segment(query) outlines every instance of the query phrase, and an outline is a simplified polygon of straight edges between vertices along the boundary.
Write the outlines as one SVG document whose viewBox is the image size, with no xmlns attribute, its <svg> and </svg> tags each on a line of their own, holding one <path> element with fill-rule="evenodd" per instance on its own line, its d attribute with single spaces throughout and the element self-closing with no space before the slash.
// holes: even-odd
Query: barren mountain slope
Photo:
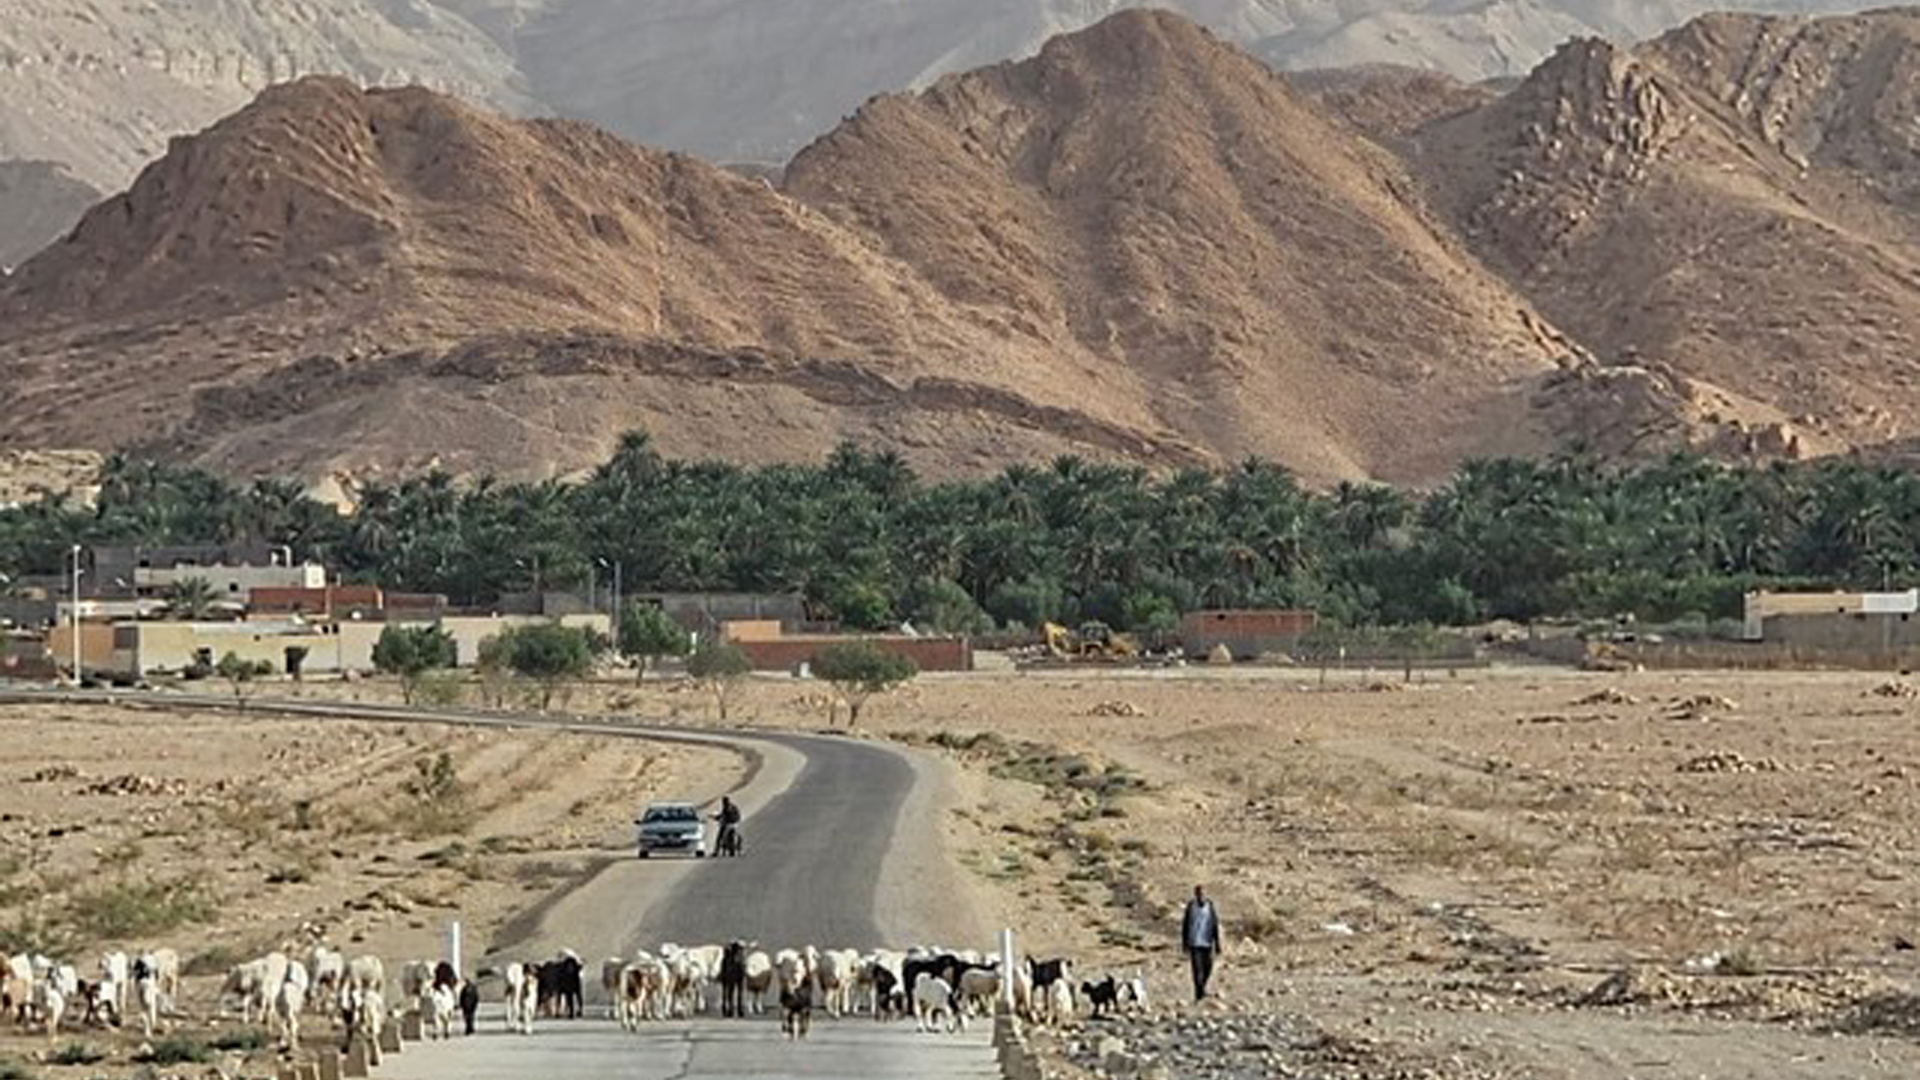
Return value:
<svg viewBox="0 0 1920 1080">
<path fill-rule="evenodd" d="M 900 379 L 902 401 L 922 374 L 964 386 L 983 381 L 1012 399 L 1003 412 L 1058 399 L 1076 412 L 1040 441 L 1060 449 L 1083 427 L 1124 453 L 1194 455 L 1140 409 L 1114 397 L 1118 417 L 1059 393 L 1047 355 L 948 303 L 850 234 L 763 184 L 675 155 L 652 153 L 571 121 L 510 121 L 424 90 L 362 91 L 338 80 L 315 78 L 269 90 L 252 106 L 199 137 L 181 141 L 130 190 L 91 211 L 70 238 L 24 266 L 0 295 L 0 325 L 15 329 L 0 358 L 10 368 L 14 443 L 52 446 L 76 432 L 97 446 L 156 439 L 185 422 L 203 450 L 228 429 L 282 418 L 272 410 L 225 411 L 215 386 L 282 399 L 302 393 L 296 413 L 326 408 L 342 393 L 383 409 L 407 397 L 405 385 L 443 375 L 464 388 L 514 381 L 519 389 L 482 410 L 530 431 L 531 455 L 518 453 L 500 429 L 471 422 L 442 432 L 444 454 L 485 451 L 467 464 L 533 472 L 588 461 L 631 423 L 685 424 L 699 434 L 687 450 L 746 448 L 746 429 L 770 418 L 724 407 L 738 391 L 720 369 L 695 392 L 640 395 L 646 406 L 628 414 L 596 390 L 577 395 L 607 413 L 605 430 L 565 431 L 569 420 L 542 411 L 563 380 L 641 376 L 667 345 L 713 357 L 859 358 L 862 378 Z M 367 424 L 374 414 L 351 405 L 272 451 L 283 459 L 414 457 L 429 415 L 396 432 Z M 512 374 L 380 359 L 508 332 L 519 336 Z M 619 373 L 561 365 L 553 385 L 542 385 L 541 370 L 569 335 L 625 334 Z M 342 372 L 281 366 L 312 354 L 350 358 Z M 836 393 L 830 378 L 809 383 L 830 400 Z M 875 407 L 906 408 L 881 392 Z M 677 387 L 708 380 L 668 374 Z"/>
<path fill-rule="evenodd" d="M 42 161 L 20 162 L 0 161 L 0 274 L 9 271 L 62 234 L 88 208 L 100 199 L 101 193 L 54 163 Z"/>
<path fill-rule="evenodd" d="M 1790 418 L 1810 436 L 1862 446 L 1912 434 L 1920 422 L 1920 143 L 1920 8 L 1810 21 L 1715 15 L 1631 52 L 1594 40 L 1569 44 L 1513 92 L 1482 108 L 1426 125 L 1405 146 L 1473 245 L 1561 326 L 1606 361 L 1646 360 L 1726 388 Z"/>
<path fill-rule="evenodd" d="M 1130 12 L 1049 44 L 1037 58 L 943 81 L 922 95 L 884 97 L 797 157 L 787 171 L 787 191 L 870 236 L 961 305 L 1011 312 L 1015 334 L 1077 342 L 1092 361 L 1080 372 L 1088 395 L 1131 381 L 1169 425 L 1224 453 L 1313 454 L 1316 475 L 1429 475 L 1490 442 L 1477 420 L 1489 397 L 1543 372 L 1562 348 L 1407 197 L 1412 186 L 1385 153 L 1321 119 L 1251 59 L 1176 16 Z"/>
<path fill-rule="evenodd" d="M 632 139 L 691 151 L 718 160 L 782 160 L 876 93 L 926 87 L 947 74 L 1032 55 L 1054 35 L 1074 32 L 1125 9 L 1152 7 L 1174 11 L 1286 70 L 1388 62 L 1430 68 L 1465 79 L 1522 75 L 1570 36 L 1597 35 L 1630 42 L 1661 32 L 1721 5 L 1713 0 L 1364 0 L 896 0 L 543 0 L 438 0 L 477 23 L 499 28 L 535 94 L 561 114 L 589 119 Z M 1856 10 L 1858 0 L 1742 0 L 1742 9 L 1797 11 Z"/>
<path fill-rule="evenodd" d="M 436 454 L 463 467 L 562 472 L 594 458 L 624 426 L 647 423 L 670 450 L 750 458 L 815 453 L 837 436 L 872 436 L 944 471 L 1069 449 L 1172 463 L 1266 453 L 1318 480 L 1363 476 L 1432 479 L 1465 454 L 1542 449 L 1552 436 L 1528 419 L 1527 397 L 1567 347 L 1494 277 L 1477 267 L 1411 197 L 1412 183 L 1383 151 L 1312 114 L 1268 70 L 1174 16 L 1130 14 L 1057 42 L 1036 60 L 946 82 L 923 97 L 883 99 L 793 163 L 789 191 L 562 121 L 511 121 L 421 90 L 363 92 L 336 80 L 312 79 L 266 92 L 255 105 L 173 151 L 0 290 L 0 345 L 14 445 L 155 443 L 238 467 L 418 464 Z"/>
</svg>

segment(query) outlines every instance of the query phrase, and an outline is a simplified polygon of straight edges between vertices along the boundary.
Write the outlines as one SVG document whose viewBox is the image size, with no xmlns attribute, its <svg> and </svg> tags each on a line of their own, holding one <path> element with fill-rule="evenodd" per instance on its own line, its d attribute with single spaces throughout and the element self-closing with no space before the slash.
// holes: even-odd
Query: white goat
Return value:
<svg viewBox="0 0 1920 1080">
<path fill-rule="evenodd" d="M 506 988 L 506 1022 L 508 1031 L 531 1035 L 533 1027 L 538 1001 L 537 977 L 521 963 L 515 962 L 508 965 L 505 972 Z"/>
<path fill-rule="evenodd" d="M 156 971 L 142 963 L 136 963 L 132 995 L 137 1009 L 143 1038 L 151 1039 L 158 1025 L 162 1002 L 161 981 Z"/>
<path fill-rule="evenodd" d="M 824 1006 L 829 1015 L 836 1019 L 853 1011 L 855 984 L 861 964 L 859 954 L 853 950 L 828 950 L 820 955 L 817 973 L 817 983 L 824 997 Z"/>
<path fill-rule="evenodd" d="M 322 944 L 316 944 L 310 953 L 308 959 L 312 980 L 310 1004 L 317 1008 L 324 1007 L 323 1003 L 332 1000 L 337 1000 L 346 976 L 346 962 L 343 954 Z"/>
<path fill-rule="evenodd" d="M 180 968 L 180 956 L 174 949 L 162 947 L 140 954 L 134 961 L 134 980 L 136 989 L 143 971 L 149 976 L 154 985 L 157 1009 L 161 1012 L 172 1012 L 179 990 Z"/>
<path fill-rule="evenodd" d="M 49 1045 L 54 1043 L 69 1000 L 69 995 L 63 993 L 57 984 L 49 979 L 34 984 L 33 1005 L 44 1026 Z"/>
<path fill-rule="evenodd" d="M 419 1001 L 423 1033 L 428 1038 L 444 1040 L 451 1038 L 453 1023 L 458 1004 L 458 993 L 457 988 L 432 983 L 423 993 Z"/>
<path fill-rule="evenodd" d="M 965 1023 L 964 1011 L 953 1007 L 953 987 L 944 979 L 932 974 L 922 974 L 915 981 L 912 997 L 917 1030 L 924 1032 L 941 1030 L 936 1018 L 944 1016 L 948 1027 L 954 1031 L 964 1030 Z"/>
<path fill-rule="evenodd" d="M 766 952 L 759 950 L 750 951 L 745 960 L 746 983 L 745 987 L 754 1015 L 765 1014 L 766 996 L 774 981 L 773 961 Z"/>
<path fill-rule="evenodd" d="M 353 1001 L 351 995 L 355 992 L 377 991 L 384 995 L 386 981 L 384 963 L 379 957 L 367 953 L 356 957 L 347 963 L 345 976 L 340 985 L 339 1005 L 344 1010 L 352 1007 Z"/>
<path fill-rule="evenodd" d="M 968 968 L 960 973 L 958 990 L 962 1006 L 978 1016 L 991 1015 L 1001 991 L 1001 975 L 997 969 L 985 968 Z"/>
<path fill-rule="evenodd" d="M 99 962 L 102 986 L 101 1001 L 111 1008 L 115 1022 L 120 1023 L 126 1015 L 131 978 L 131 968 L 129 956 L 123 951 L 116 950 L 106 954 Z"/>
<path fill-rule="evenodd" d="M 399 977 L 399 988 L 402 999 L 407 1002 L 416 1002 L 433 980 L 433 963 L 422 960 L 414 960 L 403 965 Z"/>
<path fill-rule="evenodd" d="M 290 968 L 289 977 L 282 981 L 273 999 L 271 1017 L 281 1028 L 284 1034 L 283 1046 L 287 1051 L 297 1053 L 299 1049 L 299 1027 L 301 1014 L 306 1007 L 308 988 L 305 967 L 296 962 Z"/>
<path fill-rule="evenodd" d="M 348 1012 L 350 1039 L 361 1042 L 366 1049 L 368 1065 L 378 1066 L 381 1060 L 380 1037 L 385 1021 L 385 1000 L 383 990 L 355 986 L 348 991 Z"/>
<path fill-rule="evenodd" d="M 24 953 L 7 957 L 4 969 L 0 969 L 0 1004 L 16 1023 L 24 1021 L 31 1004 L 31 998 L 35 980 L 32 958 Z"/>
</svg>

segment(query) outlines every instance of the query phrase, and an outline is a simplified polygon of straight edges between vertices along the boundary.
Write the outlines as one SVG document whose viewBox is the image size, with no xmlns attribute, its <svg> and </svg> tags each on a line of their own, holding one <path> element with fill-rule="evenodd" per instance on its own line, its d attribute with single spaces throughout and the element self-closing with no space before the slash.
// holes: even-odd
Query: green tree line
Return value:
<svg viewBox="0 0 1920 1080">
<path fill-rule="evenodd" d="M 1445 484 L 1425 493 L 1357 483 L 1310 491 L 1279 465 L 1254 459 L 1228 469 L 1163 472 L 1066 456 L 1042 467 L 1018 463 L 985 478 L 933 483 L 916 475 L 898 455 L 843 444 L 820 463 L 752 466 L 664 458 L 640 432 L 580 482 L 459 481 L 441 472 L 364 487 L 350 516 L 308 499 L 294 480 L 231 481 L 204 471 L 117 455 L 108 461 L 93 508 L 47 499 L 0 512 L 0 574 L 57 573 L 71 542 L 253 542 L 277 544 L 389 589 L 446 593 L 457 604 L 485 604 L 504 593 L 541 587 L 582 589 L 620 564 L 629 591 L 797 591 L 823 616 L 863 629 L 909 620 L 947 631 L 1095 618 L 1124 629 L 1163 629 L 1183 611 L 1205 607 L 1302 606 L 1340 624 L 1461 624 L 1489 618 L 1733 616 L 1749 587 L 1874 587 L 1908 580 L 1920 555 L 1920 477 L 1851 458 L 1743 469 L 1688 456 L 1618 467 L 1578 457 L 1468 462 Z"/>
</svg>

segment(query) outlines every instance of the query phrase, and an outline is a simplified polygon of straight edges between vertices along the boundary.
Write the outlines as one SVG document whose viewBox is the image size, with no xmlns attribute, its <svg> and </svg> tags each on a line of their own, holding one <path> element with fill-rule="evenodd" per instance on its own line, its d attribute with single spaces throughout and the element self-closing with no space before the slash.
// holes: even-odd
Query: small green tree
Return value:
<svg viewBox="0 0 1920 1080">
<path fill-rule="evenodd" d="M 206 618 L 211 611 L 216 595 L 211 583 L 205 577 L 189 577 L 172 582 L 165 591 L 164 596 L 170 618 L 182 621 L 193 621 Z"/>
<path fill-rule="evenodd" d="M 372 660 L 377 670 L 400 678 L 404 702 L 413 704 L 421 681 L 428 672 L 456 666 L 458 662 L 457 645 L 451 634 L 442 627 L 432 625 L 410 626 L 390 624 L 382 630 L 372 653 Z"/>
<path fill-rule="evenodd" d="M 975 634 L 992 630 L 992 621 L 964 588 L 951 580 L 941 579 L 922 579 L 911 591 L 909 598 L 910 619 L 918 628 L 944 634 Z"/>
<path fill-rule="evenodd" d="M 659 606 L 641 602 L 627 604 L 621 614 L 619 638 L 622 653 L 636 662 L 638 680 L 643 680 L 649 662 L 667 656 L 686 656 L 691 648 L 691 636 Z"/>
<path fill-rule="evenodd" d="M 918 675 L 918 668 L 913 659 L 886 651 L 873 642 L 865 640 L 833 645 L 816 654 L 812 662 L 813 676 L 831 684 L 849 709 L 849 728 L 857 725 L 861 709 L 869 698 L 886 692 Z"/>
<path fill-rule="evenodd" d="M 540 707 L 543 712 L 550 708 L 554 695 L 565 683 L 586 677 L 593 669 L 595 655 L 594 636 L 591 631 L 552 623 L 538 623 L 514 628 L 505 632 L 507 662 L 514 672 L 537 683 L 540 688 Z"/>
<path fill-rule="evenodd" d="M 238 701 L 244 704 L 246 687 L 256 679 L 272 673 L 272 665 L 264 661 L 248 661 L 230 651 L 221 658 L 215 667 L 215 673 L 229 682 Z"/>
<path fill-rule="evenodd" d="M 728 717 L 730 696 L 738 682 L 753 669 L 752 662 L 736 644 L 722 640 L 708 640 L 692 653 L 687 665 L 688 674 L 695 679 L 708 683 L 714 693 L 720 720 L 724 722 Z"/>
<path fill-rule="evenodd" d="M 892 606 L 885 590 L 875 583 L 863 581 L 852 581 L 833 591 L 828 598 L 828 605 L 841 623 L 859 630 L 880 630 L 893 624 Z"/>
<path fill-rule="evenodd" d="M 498 709 L 504 706 L 514 679 L 514 671 L 510 661 L 510 639 L 508 634 L 504 633 L 483 638 L 478 649 L 476 667 L 483 699 L 488 707 Z"/>
</svg>

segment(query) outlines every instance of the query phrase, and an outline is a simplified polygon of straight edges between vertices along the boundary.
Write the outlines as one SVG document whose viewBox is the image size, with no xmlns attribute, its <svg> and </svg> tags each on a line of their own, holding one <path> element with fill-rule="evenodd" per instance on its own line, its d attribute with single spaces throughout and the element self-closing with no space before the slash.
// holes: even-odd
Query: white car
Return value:
<svg viewBox="0 0 1920 1080">
<path fill-rule="evenodd" d="M 671 851 L 690 852 L 698 858 L 707 854 L 706 825 L 697 808 L 689 803 L 657 803 L 648 806 L 635 823 L 638 827 L 638 857 L 646 858 L 656 851 Z"/>
</svg>

